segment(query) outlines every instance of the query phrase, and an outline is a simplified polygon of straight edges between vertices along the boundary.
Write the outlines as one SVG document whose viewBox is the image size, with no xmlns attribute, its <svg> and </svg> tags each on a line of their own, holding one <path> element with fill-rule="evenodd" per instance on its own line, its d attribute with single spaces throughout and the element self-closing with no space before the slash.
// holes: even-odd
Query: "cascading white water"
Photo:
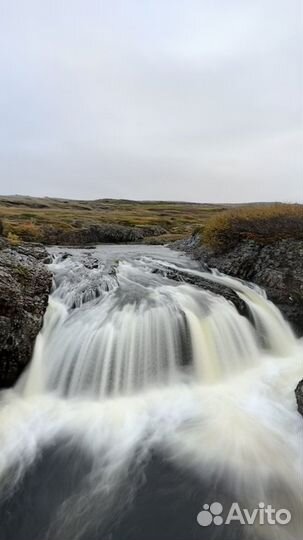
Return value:
<svg viewBox="0 0 303 540">
<path fill-rule="evenodd" d="M 250 538 L 276 540 L 300 540 L 303 528 L 300 522 L 301 420 L 297 412 L 293 390 L 300 378 L 302 347 L 281 315 L 258 288 L 220 274 L 200 272 L 186 260 L 159 248 L 159 257 L 119 254 L 117 262 L 115 250 L 106 258 L 101 249 L 89 255 L 72 251 L 70 257 L 55 254 L 51 269 L 54 275 L 54 287 L 42 331 L 38 337 L 31 365 L 14 390 L 4 393 L 0 410 L 1 440 L 0 474 L 10 493 L 37 459 L 42 448 L 60 435 L 75 441 L 92 456 L 91 469 L 81 492 L 71 496 L 58 508 L 46 534 L 37 536 L 37 540 L 140 540 L 151 539 L 150 535 L 116 537 L 112 528 L 106 529 L 108 516 L 113 514 L 122 480 L 135 459 L 134 477 L 139 486 L 142 482 L 140 473 L 152 449 L 159 448 L 168 455 L 171 462 L 191 471 L 209 485 L 208 497 L 199 504 L 212 501 L 210 491 L 222 481 L 225 489 L 215 491 L 215 500 L 220 501 L 227 488 L 249 508 L 261 501 L 292 510 L 293 520 L 287 527 L 270 526 L 243 528 L 240 536 L 229 536 L 226 527 L 201 536 L 195 532 L 180 540 L 221 538 L 225 540 Z M 234 305 L 224 298 L 185 283 L 174 281 L 155 271 L 160 268 L 177 269 L 181 267 L 191 276 L 198 276 L 232 289 L 247 306 L 249 318 L 240 315 Z M 91 528 L 98 520 L 103 523 L 102 536 L 94 535 Z M 164 530 L 160 539 L 159 535 L 151 540 L 167 540 Z M 196 524 L 196 514 L 194 510 L 190 520 Z M 135 495 L 128 491 L 127 500 L 131 501 Z"/>
<path fill-rule="evenodd" d="M 256 364 L 265 353 L 258 341 L 258 332 L 267 344 L 267 354 L 286 355 L 295 347 L 295 340 L 289 328 L 276 308 L 257 292 L 229 278 L 195 272 L 201 275 L 233 288 L 246 303 L 251 313 L 255 326 L 244 317 L 239 315 L 234 305 L 223 298 L 189 285 L 177 283 L 153 273 L 158 263 L 148 258 L 130 262 L 120 262 L 115 270 L 106 268 L 102 262 L 89 272 L 82 262 L 58 257 L 51 268 L 54 273 L 55 288 L 46 317 L 43 331 L 39 337 L 34 357 L 26 383 L 26 393 L 52 390 L 63 396 L 77 396 L 85 394 L 91 397 L 101 398 L 110 395 L 130 394 L 150 386 L 166 385 L 181 379 L 185 372 L 194 381 L 204 383 L 214 382 Z"/>
</svg>

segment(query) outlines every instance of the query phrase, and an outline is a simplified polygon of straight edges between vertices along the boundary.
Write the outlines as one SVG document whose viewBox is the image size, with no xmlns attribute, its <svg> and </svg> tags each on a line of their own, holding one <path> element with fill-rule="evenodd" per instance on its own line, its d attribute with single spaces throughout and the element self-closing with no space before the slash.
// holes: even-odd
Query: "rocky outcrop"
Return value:
<svg viewBox="0 0 303 540">
<path fill-rule="evenodd" d="M 78 223 L 78 227 L 73 229 L 67 229 L 50 226 L 41 229 L 41 241 L 47 245 L 59 245 L 82 246 L 86 246 L 90 244 L 105 243 L 141 243 L 146 237 L 156 237 L 164 234 L 167 232 L 164 228 L 157 226 L 145 228 L 140 228 L 109 223 L 99 224 L 93 224 L 87 227 L 83 227 Z"/>
<path fill-rule="evenodd" d="M 181 249 L 189 253 L 196 259 L 207 265 L 231 276 L 255 283 L 266 290 L 267 295 L 279 308 L 292 325 L 298 335 L 303 336 L 303 241 L 296 240 L 284 240 L 266 245 L 261 245 L 253 241 L 242 241 L 233 249 L 224 253 L 216 253 L 208 249 L 202 244 L 199 236 L 195 235 L 189 239 L 173 244 L 174 249 Z"/>
<path fill-rule="evenodd" d="M 295 391 L 298 409 L 299 413 L 303 416 L 303 380 L 301 380 L 297 386 Z"/>
<path fill-rule="evenodd" d="M 4 240 L 0 238 L 0 388 L 10 387 L 15 383 L 18 377 L 31 358 L 35 340 L 42 326 L 43 318 L 48 302 L 52 279 L 50 273 L 41 261 L 49 262 L 49 255 L 43 246 L 37 246 L 23 245 L 15 248 L 9 247 Z"/>
</svg>

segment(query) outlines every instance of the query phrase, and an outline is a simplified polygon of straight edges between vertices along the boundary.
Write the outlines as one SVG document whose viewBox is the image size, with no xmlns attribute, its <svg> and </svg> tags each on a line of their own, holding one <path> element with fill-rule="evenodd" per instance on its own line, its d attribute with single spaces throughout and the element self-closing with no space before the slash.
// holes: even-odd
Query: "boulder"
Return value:
<svg viewBox="0 0 303 540">
<path fill-rule="evenodd" d="M 41 261 L 49 261 L 49 255 L 43 246 L 36 246 L 24 245 L 13 248 L 4 241 L 0 243 L 0 388 L 10 387 L 15 383 L 20 374 L 31 358 L 35 341 L 43 322 L 43 317 L 47 307 L 49 294 L 51 289 L 52 277 L 48 270 Z"/>
</svg>

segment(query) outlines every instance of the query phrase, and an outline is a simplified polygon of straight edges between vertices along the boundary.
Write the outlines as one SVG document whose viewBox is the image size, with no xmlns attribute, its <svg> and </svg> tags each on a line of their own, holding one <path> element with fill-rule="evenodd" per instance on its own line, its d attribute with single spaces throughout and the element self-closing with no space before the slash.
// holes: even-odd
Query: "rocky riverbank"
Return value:
<svg viewBox="0 0 303 540">
<path fill-rule="evenodd" d="M 43 263 L 49 262 L 49 256 L 44 247 L 24 244 L 17 247 L 10 246 L 4 239 L 0 238 L 0 388 L 10 387 L 15 383 L 20 374 L 31 358 L 35 340 L 42 326 L 44 314 L 47 306 L 52 280 L 52 276 Z"/>
<path fill-rule="evenodd" d="M 84 227 L 80 225 L 72 229 L 57 228 L 53 226 L 41 227 L 39 231 L 39 241 L 46 245 L 53 245 L 84 246 L 92 244 L 109 243 L 141 243 L 147 238 L 156 238 L 168 232 L 164 228 L 157 226 L 143 228 L 108 223 L 91 225 Z M 31 232 L 29 230 L 28 237 L 24 236 L 24 240 L 32 241 Z"/>
<path fill-rule="evenodd" d="M 223 253 L 217 253 L 204 246 L 199 235 L 194 235 L 188 239 L 174 243 L 171 247 L 187 252 L 194 258 L 210 268 L 216 268 L 221 272 L 246 281 L 250 281 L 265 289 L 268 298 L 276 304 L 294 329 L 298 336 L 303 336 L 303 240 L 282 240 L 271 244 L 263 245 L 254 241 L 246 240 L 239 243 L 236 247 Z"/>
<path fill-rule="evenodd" d="M 237 278 L 255 283 L 266 290 L 268 298 L 275 303 L 292 326 L 298 337 L 303 337 L 303 241 L 297 240 L 283 240 L 267 245 L 258 244 L 254 241 L 246 240 L 241 242 L 235 247 L 222 253 L 217 253 L 203 246 L 200 235 L 196 234 L 189 238 L 172 244 L 172 248 L 184 251 L 200 262 L 203 267 L 215 268 L 224 273 Z M 303 417 L 303 380 L 298 383 L 295 393 L 299 412 Z"/>
</svg>

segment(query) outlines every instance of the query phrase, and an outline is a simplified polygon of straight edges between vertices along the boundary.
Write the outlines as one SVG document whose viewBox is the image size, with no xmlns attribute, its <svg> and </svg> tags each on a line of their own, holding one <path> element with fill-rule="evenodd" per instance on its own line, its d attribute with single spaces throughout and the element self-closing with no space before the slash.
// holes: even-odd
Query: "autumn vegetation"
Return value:
<svg viewBox="0 0 303 540">
<path fill-rule="evenodd" d="M 264 245 L 287 239 L 303 240 L 303 205 L 297 204 L 274 204 L 270 205 L 266 205 L 244 206 L 240 208 L 235 208 L 222 212 L 211 217 L 205 225 L 201 234 L 203 243 L 209 247 L 217 251 L 225 251 L 231 249 L 243 240 L 253 240 L 260 244 Z"/>
<path fill-rule="evenodd" d="M 164 244 L 188 237 L 194 233 L 199 233 L 203 244 L 217 251 L 223 251 L 231 249 L 243 240 L 254 240 L 264 245 L 283 239 L 303 239 L 303 205 L 295 204 L 262 204 L 228 205 L 156 201 L 140 201 L 105 199 L 90 201 L 79 201 L 71 200 L 14 196 L 12 197 L 0 197 L 0 232 L 13 244 L 17 244 L 21 241 L 40 242 L 47 244 L 56 243 L 57 238 L 81 238 L 81 234 L 87 228 L 102 225 L 133 227 L 148 232 L 144 236 L 144 243 Z M 149 237 L 148 229 L 152 231 Z"/>
<path fill-rule="evenodd" d="M 109 224 L 148 230 L 148 229 L 159 228 L 159 234 L 153 234 L 144 238 L 144 243 L 153 243 L 164 244 L 191 235 L 193 230 L 207 221 L 210 215 L 224 210 L 227 206 L 219 205 L 173 202 L 117 200 L 103 199 L 92 201 L 79 201 L 71 200 L 15 196 L 11 197 L 0 197 L 0 218 L 3 222 L 3 234 L 15 244 L 19 241 L 40 242 L 47 244 L 54 242 L 58 233 L 64 232 L 66 238 L 70 237 L 81 236 L 81 232 L 88 227 Z"/>
</svg>

